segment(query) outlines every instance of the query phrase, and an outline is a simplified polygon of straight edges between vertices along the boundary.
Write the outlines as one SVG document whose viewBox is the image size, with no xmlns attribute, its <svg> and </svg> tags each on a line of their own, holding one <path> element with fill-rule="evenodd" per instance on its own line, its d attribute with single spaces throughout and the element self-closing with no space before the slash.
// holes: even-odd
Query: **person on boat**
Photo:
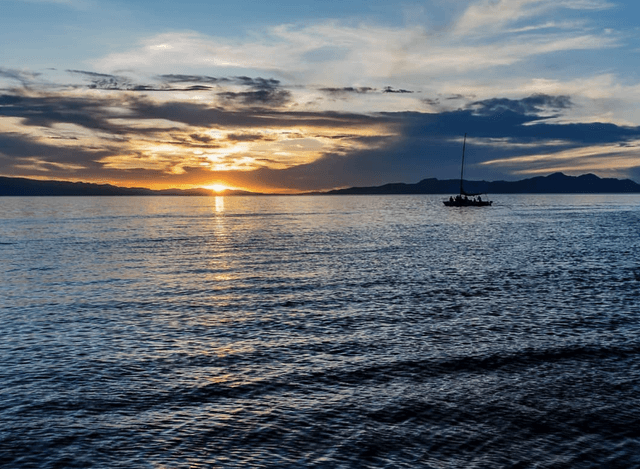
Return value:
<svg viewBox="0 0 640 469">
<path fill-rule="evenodd" d="M 478 196 L 478 202 L 481 203 L 482 201 L 481 196 Z"/>
<path fill-rule="evenodd" d="M 454 201 L 453 197 L 451 196 L 450 195 L 449 202 L 451 203 L 455 202 Z"/>
</svg>

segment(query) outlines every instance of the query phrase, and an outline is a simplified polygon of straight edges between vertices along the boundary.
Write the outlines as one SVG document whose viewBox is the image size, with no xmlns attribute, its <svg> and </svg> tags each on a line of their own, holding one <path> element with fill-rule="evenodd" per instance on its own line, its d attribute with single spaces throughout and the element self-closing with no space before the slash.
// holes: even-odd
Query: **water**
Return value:
<svg viewBox="0 0 640 469">
<path fill-rule="evenodd" d="M 125 468 L 232 467 L 308 467 L 545 468 L 640 467 L 640 196 L 495 196 L 492 208 L 445 208 L 439 196 L 168 198 L 3 198 L 0 235 L 0 463 L 5 467 L 121 467 Z"/>
</svg>

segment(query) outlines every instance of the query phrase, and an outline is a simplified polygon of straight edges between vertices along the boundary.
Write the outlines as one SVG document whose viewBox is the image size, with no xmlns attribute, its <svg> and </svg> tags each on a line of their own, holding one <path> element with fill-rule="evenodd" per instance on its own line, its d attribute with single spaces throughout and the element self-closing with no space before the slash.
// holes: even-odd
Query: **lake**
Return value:
<svg viewBox="0 0 640 469">
<path fill-rule="evenodd" d="M 640 467 L 640 195 L 495 195 L 493 208 L 446 208 L 442 196 L 414 196 L 145 197 L 1 198 L 0 242 L 0 465 L 7 467 L 194 468 L 207 467 L 416 468 L 547 468 Z"/>
</svg>

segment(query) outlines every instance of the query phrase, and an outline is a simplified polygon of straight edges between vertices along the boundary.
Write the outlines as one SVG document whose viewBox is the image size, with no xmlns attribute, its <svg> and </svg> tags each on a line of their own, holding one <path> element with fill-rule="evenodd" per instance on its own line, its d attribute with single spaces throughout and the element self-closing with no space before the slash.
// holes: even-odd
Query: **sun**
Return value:
<svg viewBox="0 0 640 469">
<path fill-rule="evenodd" d="M 212 190 L 217 193 L 223 192 L 229 189 L 229 187 L 225 185 L 221 184 L 214 184 L 210 185 L 204 187 L 211 190 Z"/>
</svg>

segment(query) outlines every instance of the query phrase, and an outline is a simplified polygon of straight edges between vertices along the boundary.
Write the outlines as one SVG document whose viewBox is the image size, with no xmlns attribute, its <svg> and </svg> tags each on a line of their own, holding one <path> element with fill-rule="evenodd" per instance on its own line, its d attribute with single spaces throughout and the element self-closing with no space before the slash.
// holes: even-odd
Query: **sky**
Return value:
<svg viewBox="0 0 640 469">
<path fill-rule="evenodd" d="M 225 1 L 0 0 L 0 176 L 92 182 L 159 189 L 223 186 L 247 190 L 284 193 L 401 182 L 414 183 L 426 178 L 455 179 L 459 174 L 463 137 L 467 133 L 465 177 L 472 180 L 514 180 L 560 172 L 571 175 L 591 173 L 604 177 L 640 179 L 640 4 L 631 0 L 438 0 L 398 2 L 311 0 L 266 2 L 254 0 Z"/>
</svg>

